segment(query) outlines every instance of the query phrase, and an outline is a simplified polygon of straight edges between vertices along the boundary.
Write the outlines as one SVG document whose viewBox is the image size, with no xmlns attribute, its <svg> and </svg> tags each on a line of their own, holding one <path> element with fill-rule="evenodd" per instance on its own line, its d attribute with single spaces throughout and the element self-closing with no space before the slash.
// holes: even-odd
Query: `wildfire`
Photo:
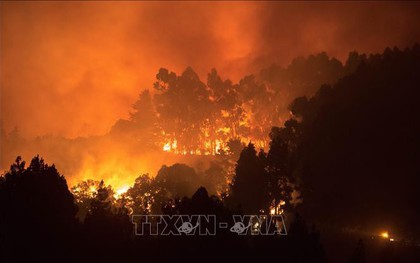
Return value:
<svg viewBox="0 0 420 263">
<path fill-rule="evenodd" d="M 395 236 L 391 236 L 388 231 L 385 231 L 380 233 L 380 237 L 387 240 L 391 242 L 394 242 L 395 240 Z"/>
<path fill-rule="evenodd" d="M 96 186 L 90 186 L 89 189 L 89 194 L 91 194 L 93 196 L 97 191 L 97 190 Z"/>
<path fill-rule="evenodd" d="M 167 152 L 171 152 L 178 153 L 177 146 L 177 140 L 173 140 L 172 142 L 170 141 L 166 142 L 163 146 L 163 151 Z"/>
<path fill-rule="evenodd" d="M 273 201 L 273 205 L 271 206 L 269 212 L 270 210 L 270 215 L 279 215 L 284 213 L 284 211 L 282 207 L 283 206 L 286 204 L 284 200 L 280 200 L 279 204 L 276 207 L 274 204 L 274 199 Z"/>
<path fill-rule="evenodd" d="M 383 238 L 388 239 L 389 238 L 389 234 L 386 230 L 385 232 L 383 232 L 379 235 Z"/>
<path fill-rule="evenodd" d="M 276 209 L 275 208 L 271 208 L 270 211 L 270 215 L 275 215 L 276 213 Z"/>
<path fill-rule="evenodd" d="M 136 178 L 141 174 L 149 172 L 156 174 L 156 168 L 153 162 L 142 161 L 138 156 L 125 155 L 120 152 L 117 152 L 118 154 L 109 155 L 103 158 L 95 156 L 88 156 L 84 159 L 84 163 L 78 172 L 70 178 L 69 184 L 72 185 L 72 192 L 78 196 L 82 195 L 87 198 L 92 198 L 96 196 L 99 184 L 103 180 L 106 186 L 110 186 L 113 190 L 112 196 L 118 199 L 132 186 Z"/>
<path fill-rule="evenodd" d="M 87 181 L 81 183 L 71 188 L 71 192 L 75 195 L 76 199 L 76 202 L 81 202 L 82 200 L 87 198 L 90 199 L 95 197 L 97 193 L 97 187 L 98 183 L 95 181 L 91 180 L 87 180 Z"/>
<path fill-rule="evenodd" d="M 256 148 L 267 150 L 268 146 L 268 138 L 260 138 L 253 136 L 248 136 L 233 135 L 231 128 L 227 127 L 222 127 L 220 128 L 215 128 L 215 130 L 217 135 L 210 136 L 208 132 L 202 132 L 206 135 L 197 142 L 195 147 L 191 148 L 185 145 L 180 145 L 176 139 L 166 139 L 160 144 L 164 152 L 168 152 L 179 155 L 210 155 L 227 154 L 231 153 L 227 143 L 232 139 L 235 140 L 239 140 L 243 144 L 247 144 L 252 141 Z"/>
<path fill-rule="evenodd" d="M 194 149 L 188 149 L 188 150 L 184 147 L 178 147 L 177 139 L 166 141 L 164 141 L 161 145 L 163 152 L 169 152 L 174 154 L 185 155 L 189 154 L 192 155 L 213 155 L 225 153 L 229 153 L 229 149 L 228 144 L 229 139 L 225 135 L 226 139 L 213 139 L 205 138 L 201 143 L 201 147 Z M 267 143 L 260 141 L 252 141 L 257 147 L 264 148 Z M 244 137 L 240 139 L 242 143 L 247 143 L 251 140 Z M 222 128 L 217 131 L 221 132 L 225 132 L 230 130 L 230 128 Z"/>
<path fill-rule="evenodd" d="M 127 185 L 125 185 L 121 187 L 115 191 L 114 198 L 118 199 L 119 198 L 125 193 L 127 192 L 130 187 Z"/>
<path fill-rule="evenodd" d="M 172 151 L 171 150 L 171 147 L 169 142 L 167 143 L 163 146 L 163 151 L 168 152 Z"/>
</svg>

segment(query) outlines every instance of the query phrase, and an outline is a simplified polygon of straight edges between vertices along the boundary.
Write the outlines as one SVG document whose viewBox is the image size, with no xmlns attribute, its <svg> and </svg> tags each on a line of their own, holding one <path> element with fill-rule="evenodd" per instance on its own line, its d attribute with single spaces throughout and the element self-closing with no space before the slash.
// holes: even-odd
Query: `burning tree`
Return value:
<svg viewBox="0 0 420 263">
<path fill-rule="evenodd" d="M 334 58 L 329 58 L 325 53 L 297 58 L 286 68 L 274 65 L 263 70 L 258 74 L 245 76 L 238 83 L 234 84 L 229 79 L 223 80 L 214 68 L 208 75 L 206 84 L 201 80 L 198 75 L 190 66 L 179 75 L 164 68 L 159 69 L 152 91 L 146 90 L 141 93 L 138 100 L 134 104 L 129 120 L 120 120 L 114 125 L 112 132 L 120 135 L 125 133 L 152 147 L 158 147 L 165 151 L 180 154 L 221 154 L 230 153 L 227 144 L 230 139 L 238 139 L 245 143 L 252 141 L 257 148 L 269 149 L 269 133 L 272 126 L 281 126 L 286 119 L 290 117 L 288 106 L 293 97 L 313 93 L 323 84 L 334 84 L 339 78 L 356 70 L 358 64 L 367 57 L 353 52 L 344 66 Z"/>
</svg>

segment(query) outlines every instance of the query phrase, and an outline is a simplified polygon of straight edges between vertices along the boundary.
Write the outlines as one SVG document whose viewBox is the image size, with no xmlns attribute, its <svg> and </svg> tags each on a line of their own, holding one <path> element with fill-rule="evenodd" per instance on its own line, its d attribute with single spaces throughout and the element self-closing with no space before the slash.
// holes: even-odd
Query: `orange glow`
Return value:
<svg viewBox="0 0 420 263">
<path fill-rule="evenodd" d="M 127 185 L 125 185 L 121 187 L 115 191 L 114 197 L 117 199 L 123 195 L 123 194 L 127 192 L 130 187 Z"/>
<path fill-rule="evenodd" d="M 388 239 L 389 238 L 389 234 L 386 230 L 385 232 L 383 232 L 379 235 L 383 238 Z"/>
<path fill-rule="evenodd" d="M 112 163 L 107 163 L 105 162 L 97 166 L 93 165 L 86 164 L 86 167 L 82 169 L 76 177 L 82 180 L 92 179 L 99 180 L 103 179 L 107 185 L 111 185 L 114 190 L 118 189 L 117 191 L 121 189 L 126 189 L 127 185 L 131 185 L 134 181 L 136 173 L 133 171 L 127 168 L 123 165 L 119 165 L 118 162 Z M 96 190 L 93 186 L 91 191 Z"/>
<path fill-rule="evenodd" d="M 156 157 L 162 155 L 162 152 L 141 152 L 134 154 L 130 154 L 126 148 L 113 141 L 102 141 L 97 145 L 92 146 L 95 151 L 83 154 L 80 158 L 80 163 L 78 169 L 73 172 L 72 176 L 68 178 L 69 185 L 74 186 L 83 181 L 90 179 L 98 181 L 104 180 L 105 185 L 111 185 L 116 194 L 120 195 L 126 191 L 130 185 L 132 186 L 136 178 L 142 174 L 148 173 L 154 176 L 162 164 L 160 160 Z M 96 191 L 95 187 L 91 185 L 91 191 Z M 64 170 L 63 174 L 68 174 L 65 169 Z M 67 168 L 64 164 L 63 168 Z"/>
<path fill-rule="evenodd" d="M 92 194 L 96 192 L 97 190 L 98 189 L 94 186 L 90 186 L 89 188 L 89 192 Z"/>
<path fill-rule="evenodd" d="M 269 211 L 270 211 L 270 215 L 276 215 L 283 214 L 284 212 L 283 208 L 281 207 L 284 206 L 286 204 L 284 200 L 280 200 L 280 201 L 277 206 L 273 205 L 275 204 L 275 200 L 273 200 L 272 204 Z"/>
<path fill-rule="evenodd" d="M 268 148 L 268 132 L 262 130 L 262 120 L 252 114 L 255 105 L 245 105 L 240 118 L 225 108 L 221 109 L 218 119 L 206 118 L 205 127 L 196 128 L 201 137 L 190 148 L 171 132 L 159 134 L 159 139 L 146 146 L 130 136 L 110 135 L 110 131 L 118 119 L 128 120 L 138 93 L 149 87 L 152 91 L 158 69 L 164 67 L 179 73 L 190 65 L 205 83 L 209 69 L 214 67 L 227 79 L 237 84 L 243 76 L 257 72 L 274 63 L 285 66 L 298 56 L 325 52 L 342 60 L 351 49 L 369 53 L 394 45 L 406 46 L 406 36 L 418 22 L 405 25 L 411 19 L 398 19 L 410 16 L 411 10 L 402 7 L 394 14 L 399 28 L 408 28 L 401 32 L 389 25 L 387 12 L 376 12 L 375 21 L 384 29 L 371 39 L 371 32 L 363 32 L 362 5 L 354 3 L 351 8 L 337 5 L 329 16 L 313 7 L 319 3 L 311 4 L 300 11 L 296 17 L 295 4 L 283 3 L 236 2 L 204 3 L 180 2 L 163 3 L 141 2 L 74 2 L 58 3 L 28 2 L 6 2 L 1 2 L 1 48 L 0 73 L 1 77 L 0 116 L 2 127 L 8 134 L 16 125 L 26 142 L 24 146 L 12 143 L 13 151 L 1 151 L 0 168 L 7 168 L 19 153 L 27 160 L 38 154 L 57 166 L 71 187 L 86 179 L 103 180 L 115 190 L 117 196 L 121 196 L 141 173 L 148 173 L 153 177 L 162 165 L 175 163 L 187 155 L 206 155 L 229 154 L 228 139 L 235 138 L 246 144 L 252 141 L 257 148 Z M 289 97 L 283 103 L 287 106 L 291 98 L 304 95 L 285 89 L 281 96 Z M 148 134 L 135 130 L 144 141 L 149 141 Z M 281 206 L 271 208 L 269 213 L 282 213 Z M 93 195 L 97 189 L 91 185 L 88 192 Z M 340 37 L 358 31 L 356 36 Z M 287 107 L 279 109 L 287 115 Z M 248 131 L 241 135 L 240 129 Z M 215 95 L 209 99 L 215 101 Z M 236 123 L 229 122 L 236 118 Z"/>
<path fill-rule="evenodd" d="M 276 213 L 276 209 L 275 208 L 271 208 L 270 211 L 270 215 L 275 215 Z"/>
<path fill-rule="evenodd" d="M 1 98 L 2 118 L 8 131 L 18 124 L 25 136 L 51 134 L 74 138 L 80 136 L 105 134 L 118 118 L 126 117 L 134 98 L 139 92 L 138 87 L 152 87 L 157 69 L 163 66 L 179 72 L 187 66 L 193 66 L 204 79 L 209 68 L 215 67 L 235 81 L 246 74 L 260 70 L 261 65 L 270 65 L 274 62 L 283 66 L 299 55 L 315 54 L 324 51 L 343 60 L 351 49 L 369 53 L 380 51 L 386 46 L 406 46 L 418 18 L 413 16 L 409 6 L 391 9 L 399 22 L 398 31 L 389 20 L 385 12 L 376 12 L 374 18 L 368 20 L 381 25 L 382 30 L 373 38 L 369 38 L 371 31 L 363 31 L 366 13 L 362 11 L 367 4 L 354 3 L 319 9 L 324 3 L 314 3 L 301 7 L 299 12 L 305 20 L 295 15 L 296 5 L 291 3 L 258 2 L 234 3 L 209 3 L 173 2 L 169 3 L 129 2 L 84 2 L 62 3 L 24 2 L 3 2 L 0 9 L 2 19 L 1 71 L 3 92 Z M 19 116 L 30 115 L 26 122 L 19 122 Z M 358 32 L 356 36 L 350 35 L 340 39 L 347 32 Z M 391 6 L 377 7 L 386 10 Z M 35 90 L 45 90 L 41 95 Z M 151 24 L 156 30 L 149 30 Z"/>
<path fill-rule="evenodd" d="M 167 152 L 171 151 L 171 148 L 170 143 L 166 143 L 163 147 L 163 151 Z"/>
</svg>

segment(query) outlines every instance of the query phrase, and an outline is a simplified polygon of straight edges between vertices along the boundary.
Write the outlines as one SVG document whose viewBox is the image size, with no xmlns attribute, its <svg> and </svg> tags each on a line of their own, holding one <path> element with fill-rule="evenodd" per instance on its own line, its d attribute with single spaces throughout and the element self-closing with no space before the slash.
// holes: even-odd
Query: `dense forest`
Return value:
<svg viewBox="0 0 420 263">
<path fill-rule="evenodd" d="M 145 155 L 157 149 L 180 155 L 208 155 L 217 160 L 201 171 L 184 163 L 162 166 L 155 175 L 141 174 L 126 191 L 120 193 L 105 181 L 94 179 L 80 182 L 69 188 L 66 179 L 54 165 L 49 165 L 38 155 L 27 165 L 19 156 L 0 179 L 0 257 L 7 260 L 30 256 L 42 259 L 91 260 L 141 260 L 160 261 L 187 255 L 187 261 L 212 261 L 227 258 L 269 260 L 273 255 L 286 262 L 417 262 L 420 258 L 420 229 L 417 223 L 420 219 L 419 139 L 420 45 L 403 50 L 387 48 L 382 54 L 366 55 L 351 52 L 345 64 L 324 54 L 296 59 L 286 68 L 274 65 L 254 75 L 244 77 L 236 84 L 221 78 L 215 69 L 210 72 L 205 84 L 190 67 L 180 75 L 165 69 L 159 69 L 153 91 L 143 90 L 134 106 L 130 119 L 117 121 L 108 135 L 119 141 L 128 141 Z M 224 230 L 216 236 L 155 237 L 134 235 L 131 216 L 136 214 L 158 214 L 175 215 L 212 214 L 225 219 L 235 215 L 260 214 L 285 216 L 288 231 L 286 236 L 240 236 Z M 26 143 L 10 134 L 4 139 L 13 150 L 13 143 Z M 380 230 L 389 230 L 394 242 L 377 237 Z M 346 239 L 349 234 L 351 242 L 343 250 L 335 239 Z"/>
<path fill-rule="evenodd" d="M 158 71 L 154 87 L 150 89 L 142 89 L 137 100 L 134 98 L 129 118 L 117 120 L 106 134 L 93 136 L 70 138 L 47 134 L 33 138 L 22 137 L 19 125 L 6 134 L 0 119 L 1 139 L 3 152 L 0 160 L 2 169 L 8 168 L 18 155 L 28 159 L 38 154 L 58 166 L 71 185 L 87 179 L 103 180 L 117 188 L 127 188 L 141 173 L 157 174 L 162 164 L 186 163 L 200 173 L 205 173 L 210 167 L 222 169 L 227 172 L 229 179 L 233 174 L 234 165 L 244 144 L 253 143 L 258 151 L 261 147 L 268 152 L 270 139 L 269 134 L 272 126 L 283 126 L 284 122 L 291 116 L 288 107 L 294 98 L 306 95 L 312 96 L 322 84 L 334 85 L 340 78 L 355 71 L 360 62 L 366 59 L 366 55 L 351 51 L 344 64 L 324 53 L 294 59 L 288 66 L 273 65 L 262 69 L 255 74 L 246 76 L 236 82 L 222 78 L 214 68 L 207 76 L 207 80 L 202 80 L 192 68 L 188 68 L 179 75 L 163 68 Z M 209 190 L 211 194 L 221 193 Z M 216 187 L 225 189 L 226 185 Z"/>
<path fill-rule="evenodd" d="M 326 53 L 295 58 L 287 68 L 274 65 L 262 70 L 258 74 L 245 76 L 237 84 L 228 79 L 224 80 L 214 68 L 208 75 L 206 83 L 201 81 L 197 73 L 189 67 L 179 75 L 162 67 L 156 76 L 156 81 L 152 91 L 147 89 L 143 91 L 135 103 L 129 120 L 120 119 L 113 127 L 111 133 L 119 134 L 124 133 L 142 140 L 145 136 L 150 143 L 165 150 L 183 154 L 223 154 L 227 147 L 229 140 L 238 139 L 244 141 L 251 141 L 259 147 L 264 148 L 268 146 L 268 135 L 272 126 L 280 126 L 289 117 L 288 106 L 294 97 L 313 94 L 323 83 L 333 84 L 342 77 L 354 71 L 360 62 L 366 59 L 366 55 L 360 55 L 356 52 L 351 52 L 345 65 L 334 58 L 329 58 Z"/>
</svg>

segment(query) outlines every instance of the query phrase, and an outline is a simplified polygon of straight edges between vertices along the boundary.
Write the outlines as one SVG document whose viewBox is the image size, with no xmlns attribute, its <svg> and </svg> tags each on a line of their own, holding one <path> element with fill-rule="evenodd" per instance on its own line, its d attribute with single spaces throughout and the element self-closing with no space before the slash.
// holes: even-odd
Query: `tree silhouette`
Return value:
<svg viewBox="0 0 420 263">
<path fill-rule="evenodd" d="M 288 68 L 273 66 L 255 75 L 245 76 L 236 84 L 221 78 L 215 69 L 211 71 L 205 85 L 190 67 L 178 75 L 163 68 L 158 72 L 154 92 L 144 91 L 134 105 L 130 119 L 117 121 L 111 133 L 113 139 L 133 137 L 137 147 L 148 140 L 155 141 L 159 135 L 178 145 L 179 153 L 212 153 L 208 166 L 197 170 L 183 164 L 162 167 L 155 178 L 144 175 L 139 176 L 127 193 L 117 200 L 111 187 L 104 183 L 90 180 L 78 184 L 69 191 L 64 177 L 52 166 L 48 165 L 37 155 L 26 168 L 20 156 L 0 180 L 0 260 L 17 261 L 26 256 L 46 261 L 66 259 L 101 260 L 148 259 L 158 261 L 188 255 L 195 260 L 211 250 L 213 254 L 205 258 L 210 261 L 220 260 L 223 255 L 234 252 L 236 261 L 254 259 L 265 260 L 277 252 L 285 262 L 325 262 L 325 255 L 318 230 L 308 227 L 303 217 L 297 215 L 291 224 L 287 236 L 238 236 L 228 230 L 222 230 L 220 235 L 212 237 L 134 237 L 129 214 L 213 214 L 230 223 L 233 214 L 259 214 L 285 201 L 286 208 L 292 208 L 294 191 L 302 193 L 304 201 L 299 207 L 306 220 L 337 229 L 347 225 L 359 230 L 362 226 L 370 229 L 385 226 L 411 241 L 419 236 L 420 207 L 416 197 L 419 196 L 418 157 L 418 137 L 420 125 L 418 116 L 420 72 L 420 46 L 416 45 L 407 50 L 387 49 L 381 54 L 367 56 L 352 52 L 344 66 L 324 53 L 294 60 Z M 379 259 L 385 262 L 417 262 L 418 248 L 398 239 L 393 242 L 381 239 L 386 245 Z M 221 198 L 210 194 L 226 191 L 226 179 L 230 175 L 226 165 L 238 156 L 230 191 Z M 292 116 L 282 127 L 273 127 L 269 134 L 270 125 L 282 122 L 286 101 L 296 94 L 309 96 L 298 97 L 288 106 Z M 7 151 L 17 144 L 26 144 L 17 131 L 1 138 L 7 142 Z M 366 262 L 364 244 L 359 242 L 349 262 Z M 226 143 L 232 156 L 217 155 L 217 141 L 220 137 Z M 270 139 L 269 152 L 256 151 L 256 146 L 266 145 L 268 135 Z M 80 208 L 78 216 L 85 219 L 82 224 L 76 220 L 76 203 Z M 249 138 L 256 143 L 245 147 L 241 141 Z"/>
<path fill-rule="evenodd" d="M 269 194 L 274 207 L 280 207 L 281 202 L 285 202 L 283 206 L 285 208 L 290 208 L 292 197 L 292 192 L 299 188 L 294 184 L 295 180 L 293 172 L 296 168 L 295 162 L 293 145 L 291 143 L 292 140 L 288 140 L 290 136 L 286 135 L 287 128 L 279 129 L 273 128 L 270 134 L 271 139 L 270 144 L 270 148 L 267 157 L 266 165 L 269 179 L 268 188 Z"/>
<path fill-rule="evenodd" d="M 89 210 L 91 205 L 91 203 L 96 196 L 97 194 L 97 190 L 101 182 L 99 181 L 89 179 L 79 183 L 71 188 L 71 191 L 73 194 L 78 207 L 78 211 L 77 216 L 78 217 L 80 221 L 84 221 L 85 217 Z"/>
<path fill-rule="evenodd" d="M 4 242 L 4 256 L 14 259 L 31 255 L 34 258 L 53 258 L 59 255 L 72 253 L 72 257 L 77 255 L 77 248 L 76 241 L 78 230 L 78 225 L 75 217 L 77 210 L 73 197 L 68 188 L 65 178 L 56 170 L 55 166 L 46 164 L 42 158 L 36 156 L 31 161 L 30 165 L 25 169 L 25 163 L 19 156 L 0 182 L 0 220 L 1 236 Z"/>
<path fill-rule="evenodd" d="M 229 177 L 229 175 L 226 167 L 223 166 L 223 164 L 215 163 L 217 162 L 212 162 L 207 170 L 204 171 L 203 181 L 202 185 L 206 186 L 206 187 L 210 193 L 215 194 L 219 194 L 219 195 L 225 192 L 226 192 L 228 185 L 227 186 L 227 181 Z"/>
<path fill-rule="evenodd" d="M 167 139 L 173 143 L 175 139 L 177 143 L 177 149 L 182 153 L 190 153 L 202 148 L 201 141 L 202 129 L 209 120 L 211 107 L 209 96 L 209 92 L 205 85 L 199 78 L 192 68 L 188 67 L 179 77 L 174 73 L 170 73 L 165 69 L 161 69 L 157 75 L 157 80 L 155 87 L 158 93 L 154 97 L 157 112 L 159 115 L 160 120 L 159 124 L 165 132 L 168 137 Z"/>
<path fill-rule="evenodd" d="M 326 259 L 324 249 L 320 241 L 320 236 L 317 230 L 313 226 L 311 230 L 308 227 L 305 220 L 298 214 L 296 214 L 295 217 L 291 223 L 289 228 L 287 237 L 288 241 L 287 245 L 290 254 L 289 255 L 290 259 L 294 262 L 326 262 Z"/>
<path fill-rule="evenodd" d="M 162 201 L 163 203 L 166 199 L 166 193 L 163 193 L 164 189 L 159 189 L 154 179 L 147 174 L 143 174 L 136 178 L 134 185 L 127 191 L 126 195 L 131 201 L 130 206 L 134 214 L 145 214 L 154 213 L 158 214 L 160 211 Z"/>
<path fill-rule="evenodd" d="M 366 254 L 365 247 L 363 242 L 364 241 L 360 239 L 358 242 L 356 247 L 348 262 L 351 263 L 365 263 L 366 261 Z"/>
<path fill-rule="evenodd" d="M 105 182 L 101 181 L 98 187 L 96 196 L 92 201 L 89 211 L 84 222 L 84 232 L 89 252 L 86 251 L 88 257 L 97 258 L 118 258 L 125 257 L 119 251 L 129 246 L 130 241 L 131 225 L 128 214 L 128 210 L 123 206 L 115 210 L 112 205 L 112 192 L 109 187 L 105 186 Z M 100 254 L 104 249 L 108 252 L 105 254 Z"/>
<path fill-rule="evenodd" d="M 251 143 L 242 151 L 237 163 L 234 177 L 232 181 L 231 190 L 229 201 L 235 208 L 239 206 L 243 209 L 244 212 L 252 214 L 259 214 L 261 210 L 267 211 L 268 207 L 268 198 L 267 189 L 268 177 L 263 163 L 257 155 L 254 145 Z"/>
<path fill-rule="evenodd" d="M 155 182 L 158 188 L 162 191 L 166 192 L 169 199 L 176 197 L 192 196 L 196 189 L 201 186 L 202 180 L 196 173 L 194 169 L 184 164 L 175 164 L 171 166 L 162 166 L 155 178 Z"/>
<path fill-rule="evenodd" d="M 419 196 L 418 168 L 415 164 L 418 156 L 417 136 L 420 130 L 420 125 L 417 116 L 420 75 L 420 49 L 418 44 L 409 49 L 404 50 L 388 49 L 381 55 L 372 55 L 365 59 L 351 56 L 351 60 L 363 60 L 354 73 L 341 79 L 333 86 L 324 85 L 309 99 L 303 97 L 295 100 L 291 106 L 293 125 L 284 129 L 290 134 L 297 134 L 295 141 L 300 170 L 296 170 L 303 183 L 302 191 L 304 200 L 302 207 L 307 217 L 318 222 L 359 226 L 364 222 L 371 228 L 385 225 L 394 228 L 408 236 L 420 233 L 418 227 L 406 228 L 420 218 L 419 204 L 414 202 L 412 196 Z"/>
<path fill-rule="evenodd" d="M 230 139 L 227 143 L 228 148 L 231 153 L 232 153 L 235 159 L 239 158 L 240 154 L 245 147 L 245 146 L 241 141 L 240 139 Z"/>
<path fill-rule="evenodd" d="M 129 120 L 121 119 L 116 122 L 110 132 L 115 138 L 129 140 L 134 137 L 133 143 L 161 149 L 165 145 L 170 146 L 170 150 L 176 153 L 187 154 L 225 154 L 224 149 L 227 143 L 231 139 L 241 138 L 245 141 L 253 141 L 257 147 L 267 148 L 269 139 L 268 135 L 272 126 L 280 126 L 289 117 L 288 106 L 292 101 L 294 97 L 314 94 L 321 85 L 333 85 L 341 78 L 356 71 L 360 64 L 364 64 L 367 59 L 365 55 L 360 55 L 356 52 L 351 52 L 344 66 L 337 59 L 328 57 L 326 53 L 295 58 L 287 68 L 274 65 L 262 70 L 257 74 L 245 76 L 235 83 L 228 79 L 222 79 L 216 69 L 212 69 L 208 74 L 206 83 L 200 80 L 199 75 L 189 66 L 179 75 L 164 68 L 159 69 L 154 85 L 153 90 L 143 90 L 134 104 Z"/>
</svg>

